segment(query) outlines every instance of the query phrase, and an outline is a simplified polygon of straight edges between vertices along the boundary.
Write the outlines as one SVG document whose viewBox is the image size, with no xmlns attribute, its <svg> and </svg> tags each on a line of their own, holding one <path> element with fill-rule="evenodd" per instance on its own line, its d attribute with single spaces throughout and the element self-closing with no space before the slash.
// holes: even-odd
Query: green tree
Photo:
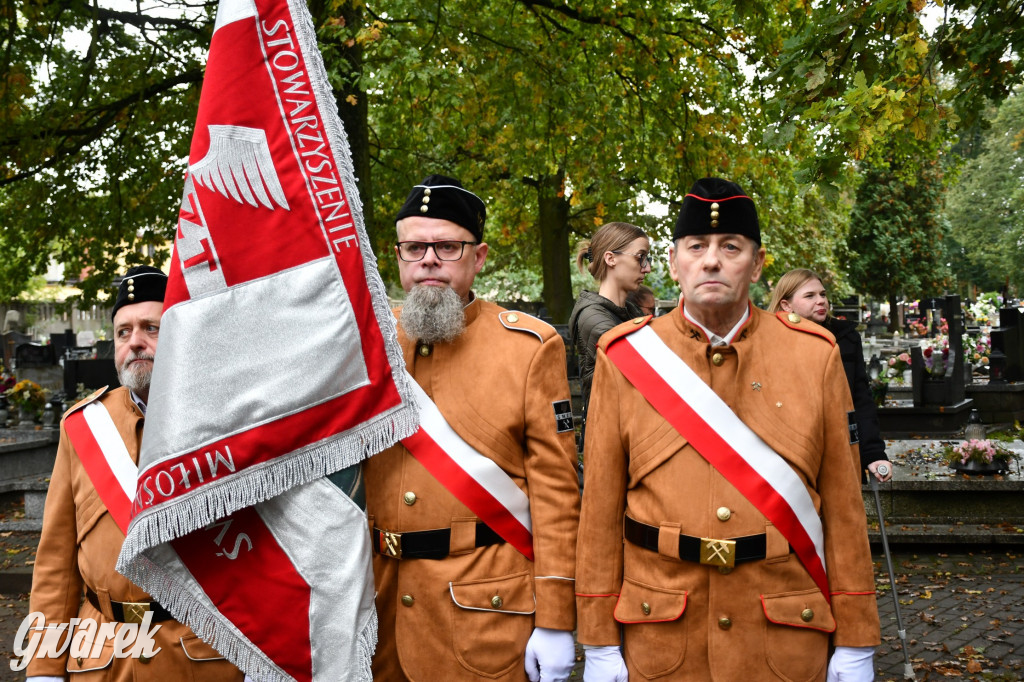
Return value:
<svg viewBox="0 0 1024 682">
<path fill-rule="evenodd" d="M 1024 96 L 1019 91 L 1002 103 L 990 128 L 982 133 L 981 153 L 965 163 L 958 181 L 950 189 L 948 195 L 948 213 L 955 239 L 962 247 L 964 257 L 957 274 L 963 279 L 987 289 L 1003 288 L 1008 282 L 1019 290 L 1024 289 L 1024 273 L 1021 268 L 1024 257 L 1024 129 Z"/>
<path fill-rule="evenodd" d="M 850 253 L 849 274 L 857 289 L 891 305 L 890 329 L 897 329 L 896 306 L 901 297 L 915 298 L 938 295 L 950 284 L 947 255 L 949 227 L 942 211 L 943 175 L 940 163 L 933 161 L 914 165 L 915 176 L 908 181 L 903 168 L 897 163 L 882 159 L 866 164 L 851 217 L 848 244 Z"/>
</svg>

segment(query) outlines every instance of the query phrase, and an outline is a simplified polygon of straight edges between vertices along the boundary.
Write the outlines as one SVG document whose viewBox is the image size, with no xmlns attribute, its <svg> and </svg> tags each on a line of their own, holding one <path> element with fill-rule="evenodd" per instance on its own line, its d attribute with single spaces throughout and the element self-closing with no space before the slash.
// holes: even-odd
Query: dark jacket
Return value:
<svg viewBox="0 0 1024 682">
<path fill-rule="evenodd" d="M 579 374 L 584 410 L 584 414 L 588 405 L 596 358 L 596 350 L 598 341 L 603 334 L 621 323 L 643 315 L 643 311 L 628 301 L 624 307 L 616 306 L 612 301 L 597 293 L 584 290 L 576 302 L 569 320 L 570 339 L 579 357 Z"/>
<path fill-rule="evenodd" d="M 855 323 L 851 321 L 829 318 L 823 325 L 834 334 L 839 347 L 843 364 L 853 399 L 860 444 L 860 455 L 862 471 L 870 463 L 880 460 L 888 460 L 880 433 L 880 428 L 875 406 L 872 396 L 863 355 L 861 338 Z"/>
</svg>

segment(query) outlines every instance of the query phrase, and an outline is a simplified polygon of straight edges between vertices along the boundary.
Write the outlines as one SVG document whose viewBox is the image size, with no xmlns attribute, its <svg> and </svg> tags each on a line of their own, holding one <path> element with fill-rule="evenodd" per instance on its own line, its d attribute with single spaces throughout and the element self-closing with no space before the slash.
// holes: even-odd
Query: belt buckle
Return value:
<svg viewBox="0 0 1024 682">
<path fill-rule="evenodd" d="M 123 602 L 122 605 L 123 614 L 125 623 L 136 624 L 142 625 L 145 614 L 151 610 L 151 604 L 148 602 Z"/>
<path fill-rule="evenodd" d="M 391 558 L 402 559 L 402 553 L 401 540 L 402 534 L 385 530 L 381 530 L 381 545 L 379 549 L 380 553 Z"/>
<path fill-rule="evenodd" d="M 736 542 L 732 540 L 724 540 L 709 538 L 700 538 L 700 563 L 705 565 L 734 568 L 736 552 L 735 549 Z"/>
</svg>

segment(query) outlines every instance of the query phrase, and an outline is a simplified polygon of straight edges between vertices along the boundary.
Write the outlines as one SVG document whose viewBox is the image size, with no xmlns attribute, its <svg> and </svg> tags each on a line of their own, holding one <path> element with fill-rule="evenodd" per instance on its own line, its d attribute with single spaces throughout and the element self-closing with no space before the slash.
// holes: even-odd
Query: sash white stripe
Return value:
<svg viewBox="0 0 1024 682">
<path fill-rule="evenodd" d="M 624 338 L 685 402 L 763 478 L 789 505 L 812 541 L 823 566 L 825 566 L 823 529 L 812 500 L 803 482 L 786 461 L 745 424 L 719 396 L 647 326 Z"/>
<path fill-rule="evenodd" d="M 486 490 L 503 506 L 528 530 L 532 532 L 532 526 L 529 508 L 529 498 L 494 461 L 478 452 L 455 432 L 447 422 L 437 407 L 417 382 L 410 377 L 409 382 L 413 387 L 414 397 L 419 406 L 421 427 L 449 456 L 462 469 Z"/>
<path fill-rule="evenodd" d="M 83 408 L 83 416 L 98 445 L 111 471 L 130 502 L 135 498 L 138 473 L 137 465 L 133 461 L 108 411 L 101 403 L 93 402 Z"/>
</svg>

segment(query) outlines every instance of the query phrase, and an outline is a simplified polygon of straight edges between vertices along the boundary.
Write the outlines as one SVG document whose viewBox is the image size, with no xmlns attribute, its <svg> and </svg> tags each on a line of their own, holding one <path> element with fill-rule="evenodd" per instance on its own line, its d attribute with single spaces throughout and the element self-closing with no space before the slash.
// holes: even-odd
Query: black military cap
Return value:
<svg viewBox="0 0 1024 682">
<path fill-rule="evenodd" d="M 411 216 L 419 216 L 450 221 L 463 227 L 472 233 L 478 242 L 482 241 L 486 212 L 484 203 L 479 197 L 463 187 L 459 180 L 442 175 L 435 174 L 428 177 L 414 187 L 395 218 L 396 222 Z"/>
<path fill-rule="evenodd" d="M 673 235 L 673 241 L 685 236 L 719 233 L 726 234 L 740 234 L 748 237 L 760 245 L 761 239 L 757 212 L 753 201 L 736 183 L 718 178 L 703 178 L 694 183 L 690 191 L 684 198 L 681 210 L 676 223 Z"/>
<path fill-rule="evenodd" d="M 161 270 L 150 266 L 132 266 L 126 273 L 122 279 L 115 302 L 112 309 L 112 318 L 121 307 L 132 304 L 147 301 L 164 301 L 168 278 Z"/>
</svg>

